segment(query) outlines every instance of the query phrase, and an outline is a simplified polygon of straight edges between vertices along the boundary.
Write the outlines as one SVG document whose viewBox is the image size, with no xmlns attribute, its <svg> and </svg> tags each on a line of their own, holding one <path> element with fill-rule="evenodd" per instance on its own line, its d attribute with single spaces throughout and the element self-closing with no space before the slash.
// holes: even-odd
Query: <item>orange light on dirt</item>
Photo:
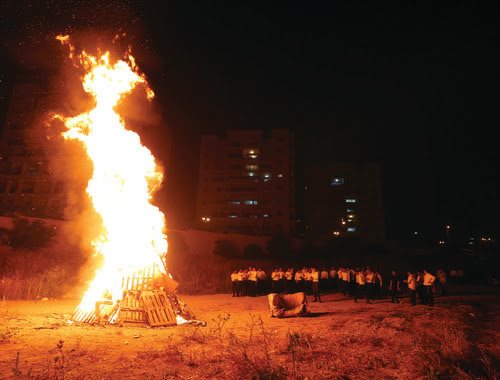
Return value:
<svg viewBox="0 0 500 380">
<path fill-rule="evenodd" d="M 167 250 L 164 215 L 158 208 L 151 204 L 152 194 L 158 189 L 163 177 L 156 164 L 154 157 L 148 148 L 142 145 L 139 135 L 132 131 L 126 129 L 122 117 L 114 110 L 121 100 L 141 83 L 146 86 L 145 96 L 151 98 L 154 94 L 148 87 L 144 75 L 139 74 L 133 58 L 129 53 L 124 60 L 112 61 L 109 51 L 92 56 L 84 51 L 76 57 L 68 35 L 56 38 L 69 46 L 71 59 L 78 59 L 78 65 L 85 70 L 81 86 L 95 99 L 95 106 L 89 111 L 73 117 L 55 116 L 63 121 L 67 129 L 63 135 L 66 140 L 80 140 L 93 164 L 93 174 L 88 183 L 87 192 L 92 201 L 93 207 L 102 219 L 102 227 L 99 234 L 92 242 L 96 255 L 102 256 L 102 265 L 97 271 L 79 306 L 79 310 L 88 311 L 93 310 L 96 302 L 105 298 L 114 301 L 122 298 L 122 278 L 152 267 L 158 268 L 162 273 L 167 273 L 162 259 Z"/>
</svg>

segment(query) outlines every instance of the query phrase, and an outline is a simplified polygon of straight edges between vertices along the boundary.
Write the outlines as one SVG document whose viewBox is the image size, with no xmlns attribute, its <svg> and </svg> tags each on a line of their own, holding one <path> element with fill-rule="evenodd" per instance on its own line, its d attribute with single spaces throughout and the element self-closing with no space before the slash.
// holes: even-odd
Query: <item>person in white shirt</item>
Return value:
<svg viewBox="0 0 500 380">
<path fill-rule="evenodd" d="M 238 271 L 236 270 L 234 270 L 231 274 L 232 292 L 232 297 L 237 297 L 239 292 L 238 291 Z"/>
<path fill-rule="evenodd" d="M 295 273 L 295 277 L 296 289 L 300 292 L 305 292 L 304 283 L 304 276 L 302 271 L 301 270 L 297 270 Z"/>
<path fill-rule="evenodd" d="M 280 274 L 278 268 L 276 268 L 272 273 L 271 277 L 272 281 L 272 292 L 275 293 L 279 293 L 280 291 L 279 287 L 280 283 Z"/>
<path fill-rule="evenodd" d="M 425 296 L 426 304 L 430 306 L 434 306 L 433 294 L 433 290 L 432 290 L 434 282 L 436 278 L 430 273 L 426 270 L 424 268 L 423 284 L 425 291 Z"/>
<path fill-rule="evenodd" d="M 304 270 L 304 275 L 306 291 L 306 294 L 312 294 L 312 275 L 311 268 Z"/>
<path fill-rule="evenodd" d="M 314 297 L 313 302 L 321 302 L 319 285 L 320 275 L 316 268 L 312 267 L 311 270 L 312 292 Z"/>
<path fill-rule="evenodd" d="M 258 294 L 260 295 L 264 295 L 266 292 L 266 276 L 267 278 L 265 271 L 261 268 L 259 268 L 257 272 L 257 278 Z"/>
<path fill-rule="evenodd" d="M 366 294 L 366 302 L 371 304 L 371 300 L 374 299 L 374 291 L 375 275 L 370 268 L 367 268 L 365 276 L 365 280 L 366 284 L 365 286 Z"/>
<path fill-rule="evenodd" d="M 284 292 L 285 290 L 286 284 L 285 271 L 281 268 L 280 267 L 278 272 L 279 274 L 279 281 L 280 285 L 279 286 L 280 292 Z"/>
<path fill-rule="evenodd" d="M 363 271 L 358 268 L 356 271 L 355 275 L 356 283 L 357 287 L 353 296 L 354 296 L 354 302 L 356 302 L 357 304 L 358 298 L 362 297 L 365 293 L 366 282 L 365 281 L 365 275 Z"/>
<path fill-rule="evenodd" d="M 417 282 L 417 278 L 415 274 L 411 272 L 408 272 L 408 278 L 404 281 L 406 282 L 408 286 L 410 302 L 412 306 L 416 306 L 416 302 Z"/>
<path fill-rule="evenodd" d="M 338 274 L 337 270 L 333 267 L 331 267 L 329 273 L 330 290 L 337 290 L 338 288 Z"/>
<path fill-rule="evenodd" d="M 325 269 L 327 268 L 323 268 L 320 273 L 320 287 L 322 290 L 326 290 L 328 288 L 329 282 L 329 275 L 327 270 Z"/>
<path fill-rule="evenodd" d="M 294 285 L 294 272 L 293 268 L 288 268 L 285 273 L 285 289 L 286 293 L 293 293 Z"/>
<path fill-rule="evenodd" d="M 249 284 L 248 295 L 254 298 L 257 294 L 257 272 L 256 268 L 251 267 L 253 268 L 249 268 L 248 277 L 248 286 Z"/>
<path fill-rule="evenodd" d="M 244 290 L 245 282 L 245 275 L 244 270 L 239 270 L 237 280 L 238 278 L 238 297 L 244 296 L 245 294 L 245 288 Z"/>
</svg>

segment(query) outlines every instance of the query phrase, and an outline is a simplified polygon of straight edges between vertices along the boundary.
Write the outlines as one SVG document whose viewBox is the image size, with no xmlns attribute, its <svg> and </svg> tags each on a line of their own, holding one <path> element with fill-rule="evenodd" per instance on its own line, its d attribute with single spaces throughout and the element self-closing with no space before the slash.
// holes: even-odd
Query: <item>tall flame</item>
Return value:
<svg viewBox="0 0 500 380">
<path fill-rule="evenodd" d="M 93 174 L 88 183 L 87 192 L 92 201 L 94 209 L 102 218 L 102 228 L 99 236 L 92 242 L 96 255 L 102 255 L 102 265 L 97 271 L 79 306 L 81 311 L 92 311 L 95 307 L 95 302 L 101 300 L 105 292 L 114 300 L 121 299 L 123 291 L 122 286 L 122 278 L 145 269 L 155 267 L 163 273 L 167 272 L 161 259 L 167 251 L 164 214 L 156 207 L 151 204 L 152 195 L 161 183 L 163 175 L 157 167 L 154 157 L 148 148 L 142 145 L 138 134 L 125 128 L 124 121 L 114 109 L 124 96 L 132 92 L 139 83 L 147 84 L 144 76 L 138 73 L 133 57 L 128 53 L 125 61 L 121 59 L 111 64 L 109 51 L 93 56 L 83 51 L 78 57 L 80 65 L 86 70 L 82 83 L 84 90 L 95 98 L 95 107 L 89 111 L 73 117 L 59 117 L 68 129 L 63 133 L 64 139 L 77 140 L 82 142 L 93 164 Z M 70 58 L 73 58 L 74 48 L 69 41 L 69 36 L 58 36 L 57 39 L 70 46 Z M 147 98 L 153 97 L 153 92 L 147 87 Z"/>
</svg>

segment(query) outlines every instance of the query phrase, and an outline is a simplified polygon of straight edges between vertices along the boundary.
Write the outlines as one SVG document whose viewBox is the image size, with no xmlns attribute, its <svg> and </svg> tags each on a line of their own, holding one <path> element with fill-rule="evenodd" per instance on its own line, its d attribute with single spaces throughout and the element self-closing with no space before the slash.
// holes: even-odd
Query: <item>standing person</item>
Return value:
<svg viewBox="0 0 500 380">
<path fill-rule="evenodd" d="M 340 293 L 344 294 L 343 274 L 344 269 L 341 267 L 340 266 L 337 272 L 338 282 L 338 288 Z"/>
<path fill-rule="evenodd" d="M 314 297 L 313 302 L 322 302 L 320 296 L 320 290 L 319 286 L 320 274 L 315 267 L 311 268 L 312 289 L 313 297 Z"/>
<path fill-rule="evenodd" d="M 297 270 L 295 273 L 295 287 L 298 292 L 305 292 L 304 286 L 303 282 L 304 282 L 303 274 L 301 270 Z"/>
<path fill-rule="evenodd" d="M 365 279 L 365 275 L 363 271 L 358 269 L 357 270 L 355 276 L 356 283 L 357 287 L 354 294 L 353 293 L 354 298 L 354 302 L 358 303 L 356 302 L 359 300 L 357 299 L 362 297 L 365 293 L 365 288 L 366 284 Z"/>
<path fill-rule="evenodd" d="M 254 297 L 257 295 L 257 272 L 256 268 L 252 267 L 251 269 L 250 267 L 248 279 L 249 280 L 248 285 L 249 283 L 249 296 Z"/>
<path fill-rule="evenodd" d="M 286 272 L 285 273 L 285 281 L 286 285 L 285 288 L 287 293 L 293 293 L 293 287 L 294 289 L 293 283 L 294 275 L 293 268 L 288 268 Z"/>
<path fill-rule="evenodd" d="M 389 288 L 391 295 L 392 299 L 391 300 L 392 303 L 400 303 L 399 296 L 400 288 L 401 288 L 400 284 L 400 280 L 398 275 L 396 271 L 394 269 L 391 274 L 391 280 L 390 278 Z"/>
<path fill-rule="evenodd" d="M 275 268 L 275 269 L 272 273 L 272 288 L 274 293 L 280 293 L 280 277 L 279 268 Z"/>
<path fill-rule="evenodd" d="M 304 269 L 305 272 L 304 275 L 306 290 L 306 294 L 312 294 L 312 273 L 311 268 L 307 268 L 309 269 Z"/>
<path fill-rule="evenodd" d="M 406 282 L 408 286 L 410 302 L 412 306 L 416 306 L 416 302 L 417 282 L 417 278 L 415 274 L 411 272 L 407 272 L 408 277 L 406 281 L 404 282 Z"/>
<path fill-rule="evenodd" d="M 416 277 L 417 285 L 417 293 L 419 300 L 419 304 L 423 305 L 427 303 L 426 299 L 425 290 L 424 285 L 423 287 L 424 277 L 424 273 L 420 270 L 417 274 L 417 279 Z"/>
<path fill-rule="evenodd" d="M 259 268 L 259 269 L 257 272 L 257 279 L 258 279 L 257 283 L 258 289 L 258 293 L 259 295 L 263 295 L 266 294 L 266 285 L 265 287 L 266 281 L 266 274 L 263 268 Z"/>
<path fill-rule="evenodd" d="M 327 270 L 325 269 L 327 268 L 323 268 L 321 271 L 320 276 L 320 281 L 321 289 L 325 290 L 328 288 L 329 280 L 329 275 Z"/>
<path fill-rule="evenodd" d="M 355 297 L 357 292 L 356 273 L 357 272 L 353 269 L 351 269 L 349 273 L 349 293 L 351 297 Z"/>
<path fill-rule="evenodd" d="M 331 267 L 329 271 L 329 277 L 330 289 L 334 291 L 337 290 L 338 290 L 338 274 L 337 270 L 333 267 Z"/>
<path fill-rule="evenodd" d="M 343 290 L 344 295 L 347 296 L 349 295 L 350 275 L 350 271 L 349 268 L 343 268 L 342 272 L 342 276 Z"/>
<path fill-rule="evenodd" d="M 244 295 L 244 271 L 240 269 L 238 272 L 238 276 L 237 278 L 238 282 L 237 289 L 238 291 L 237 296 L 240 297 Z"/>
<path fill-rule="evenodd" d="M 280 290 L 281 292 L 285 292 L 286 286 L 285 272 L 284 272 L 282 268 L 279 268 L 278 272 L 279 276 L 279 278 L 280 286 L 279 284 Z"/>
<path fill-rule="evenodd" d="M 248 279 L 249 275 L 248 273 L 248 269 L 243 269 L 243 280 L 241 284 L 241 290 L 242 296 L 248 296 Z"/>
<path fill-rule="evenodd" d="M 438 269 L 436 272 L 436 276 L 438 280 L 439 294 L 441 296 L 445 296 L 447 292 L 446 291 L 446 272 L 442 269 Z"/>
<path fill-rule="evenodd" d="M 232 292 L 232 297 L 237 297 L 239 292 L 238 291 L 238 271 L 236 270 L 234 270 L 231 274 Z"/>
<path fill-rule="evenodd" d="M 381 299 L 381 295 L 383 286 L 383 280 L 382 276 L 378 270 L 376 270 L 374 274 L 373 292 L 374 296 L 373 298 L 377 299 Z"/>
<path fill-rule="evenodd" d="M 371 303 L 371 300 L 374 299 L 374 293 L 375 275 L 370 268 L 367 268 L 366 275 L 365 274 L 366 288 L 366 299 L 367 303 Z"/>
<path fill-rule="evenodd" d="M 432 289 L 433 287 L 434 282 L 436 278 L 430 273 L 426 270 L 424 268 L 423 285 L 425 290 L 425 294 L 426 304 L 429 306 L 434 306 L 433 293 Z"/>
</svg>

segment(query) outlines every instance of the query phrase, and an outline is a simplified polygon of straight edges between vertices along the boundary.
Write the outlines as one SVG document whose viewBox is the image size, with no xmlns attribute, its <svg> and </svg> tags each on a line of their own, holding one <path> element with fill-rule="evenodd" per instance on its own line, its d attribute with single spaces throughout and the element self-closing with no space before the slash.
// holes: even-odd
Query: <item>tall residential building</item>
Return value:
<svg viewBox="0 0 500 380">
<path fill-rule="evenodd" d="M 257 130 L 228 130 L 225 136 L 209 135 L 202 135 L 200 154 L 196 214 L 196 223 L 199 228 L 223 232 L 234 232 L 250 234 L 272 234 L 278 232 L 291 233 L 295 228 L 295 210 L 293 144 L 293 136 L 288 129 L 274 129 L 268 133 Z"/>
<path fill-rule="evenodd" d="M 355 237 L 366 242 L 381 242 L 385 240 L 385 230 L 380 171 L 378 164 L 372 163 L 336 163 L 317 167 L 311 167 L 305 171 L 303 215 L 303 228 L 308 235 L 325 235 Z"/>
<path fill-rule="evenodd" d="M 52 218 L 63 218 L 66 199 L 65 193 L 70 179 L 54 175 L 50 168 L 44 148 L 46 135 L 42 133 L 33 133 L 37 127 L 43 128 L 40 118 L 46 111 L 44 101 L 47 95 L 43 84 L 37 83 L 18 83 L 13 88 L 8 109 L 3 127 L 0 148 L 0 212 L 5 215 L 16 214 Z"/>
</svg>

